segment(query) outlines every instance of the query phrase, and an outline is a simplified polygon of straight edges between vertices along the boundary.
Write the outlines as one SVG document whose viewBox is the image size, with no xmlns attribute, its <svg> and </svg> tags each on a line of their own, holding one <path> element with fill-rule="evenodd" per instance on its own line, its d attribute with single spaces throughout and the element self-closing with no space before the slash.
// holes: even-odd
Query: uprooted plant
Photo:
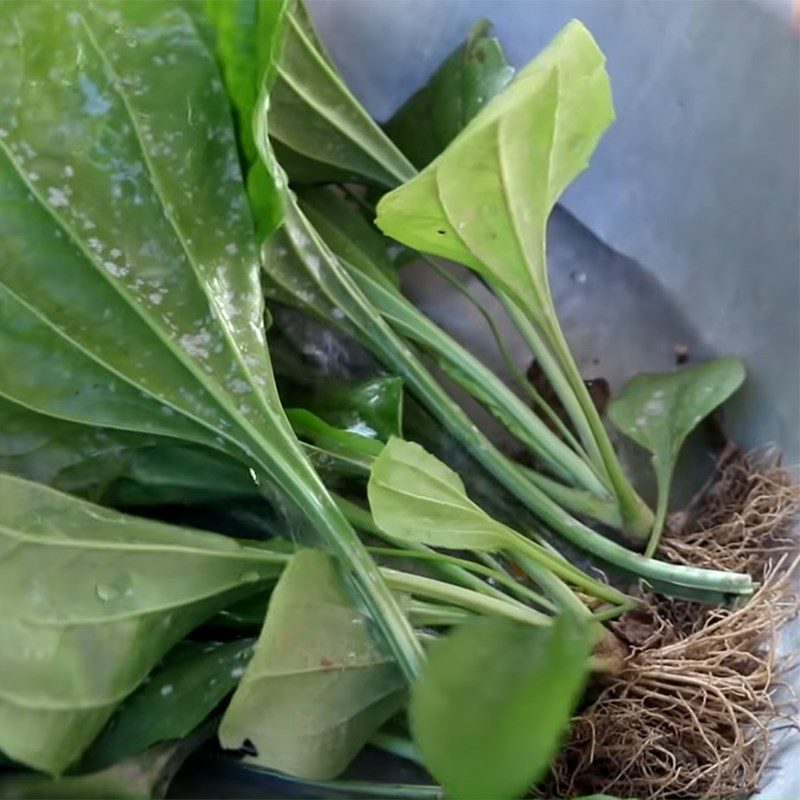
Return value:
<svg viewBox="0 0 800 800">
<path fill-rule="evenodd" d="M 676 663 L 689 663 L 697 680 L 686 684 L 706 696 L 709 725 L 727 713 L 742 749 L 747 719 L 761 724 L 769 715 L 770 670 L 759 664 L 745 679 L 762 706 L 719 695 L 697 684 L 717 679 L 709 665 L 754 656 L 769 627 L 767 608 L 783 618 L 773 582 L 754 591 L 761 560 L 727 558 L 726 541 L 758 554 L 753 530 L 777 530 L 790 514 L 792 490 L 775 476 L 773 527 L 742 516 L 742 534 L 707 536 L 707 509 L 682 539 L 666 526 L 670 487 L 681 444 L 702 419 L 723 403 L 745 379 L 741 361 L 733 356 L 663 375 L 637 376 L 620 392 L 608 410 L 614 425 L 651 453 L 659 490 L 654 514 L 624 472 L 558 323 L 547 279 L 545 236 L 548 216 L 614 117 L 603 55 L 581 23 L 572 22 L 516 77 L 481 24 L 382 131 L 344 86 L 301 4 L 284 0 L 90 4 L 77 0 L 41 11 L 41 6 L 9 1 L 0 10 L 0 751 L 18 765 L 56 776 L 52 783 L 28 774 L 0 775 L 0 795 L 119 793 L 133 773 L 136 793 L 162 794 L 179 762 L 204 740 L 215 739 L 252 766 L 329 786 L 368 743 L 420 762 L 443 786 L 333 783 L 339 790 L 434 798 L 521 795 L 545 777 L 588 684 L 612 686 L 579 712 L 565 751 L 555 761 L 553 790 L 645 791 L 644 779 L 606 783 L 586 777 L 585 731 L 602 717 L 605 731 L 626 723 L 608 697 L 638 697 L 645 686 L 691 706 L 699 696 L 660 686 L 646 647 L 620 656 L 635 615 L 659 614 L 659 630 L 673 626 Z M 447 258 L 474 270 L 497 296 L 542 366 L 567 420 L 516 371 L 533 407 L 415 306 L 399 290 L 398 269 L 405 260 Z M 358 381 L 316 374 L 284 340 L 264 305 L 288 306 L 338 332 L 369 361 L 371 373 Z M 509 460 L 475 424 L 430 364 L 478 401 L 531 453 L 532 468 Z M 616 585 L 577 565 L 555 546 L 560 539 L 621 581 Z M 418 443 L 443 440 L 465 456 L 458 472 Z M 702 776 L 687 792 L 734 785 Z M 714 508 L 757 505 L 730 492 Z M 693 617 L 693 627 L 665 618 L 665 607 Z M 667 797 L 674 790 L 669 775 L 651 789 Z M 694 728 L 698 741 L 707 741 L 704 716 Z"/>
</svg>

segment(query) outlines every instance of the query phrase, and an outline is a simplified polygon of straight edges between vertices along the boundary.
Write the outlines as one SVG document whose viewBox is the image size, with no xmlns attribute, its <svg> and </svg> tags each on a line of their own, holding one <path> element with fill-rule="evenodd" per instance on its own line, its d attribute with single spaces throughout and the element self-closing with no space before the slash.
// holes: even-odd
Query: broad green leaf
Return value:
<svg viewBox="0 0 800 800">
<path fill-rule="evenodd" d="M 231 123 L 230 107 L 212 55 L 183 6 L 132 0 L 122 3 L 65 3 L 51 6 L 45 15 L 36 3 L 7 2 L 0 9 L 0 393 L 31 409 L 75 422 L 169 436 L 222 449 L 269 476 L 303 512 L 318 535 L 353 572 L 355 584 L 406 669 L 412 673 L 420 650 L 409 626 L 356 535 L 338 511 L 292 433 L 277 396 L 266 343 L 259 261 Z"/>
<path fill-rule="evenodd" d="M 249 740 L 257 752 L 256 763 L 311 780 L 331 778 L 343 770 L 381 724 L 400 709 L 405 699 L 404 681 L 392 658 L 375 648 L 365 616 L 350 602 L 334 561 L 319 551 L 304 550 L 295 555 L 275 588 L 255 653 L 225 713 L 218 733 L 223 747 L 237 749 Z"/>
<path fill-rule="evenodd" d="M 214 31 L 216 45 L 231 103 L 236 110 L 240 140 L 246 157 L 251 164 L 258 159 L 252 132 L 252 119 L 261 86 L 273 80 L 282 43 L 281 28 L 289 6 L 288 0 L 206 0 L 203 4 L 206 15 Z M 195 7 L 199 10 L 200 3 L 194 2 Z"/>
<path fill-rule="evenodd" d="M 652 553 L 657 545 L 667 510 L 672 475 L 682 446 L 687 436 L 705 417 L 726 400 L 741 386 L 745 378 L 745 369 L 742 360 L 736 357 L 724 357 L 699 365 L 683 367 L 668 373 L 637 375 L 628 382 L 609 407 L 609 417 L 620 430 L 652 454 L 652 461 L 658 485 L 657 519 L 648 549 Z"/>
<path fill-rule="evenodd" d="M 422 169 L 436 157 L 483 107 L 506 86 L 513 76 L 514 70 L 506 63 L 499 41 L 490 35 L 491 24 L 483 19 L 474 25 L 466 40 L 443 61 L 426 85 L 413 94 L 385 125 L 386 132 L 417 168 Z"/>
<path fill-rule="evenodd" d="M 370 508 L 376 525 L 387 533 L 402 540 L 439 547 L 493 552 L 509 547 L 508 528 L 495 520 L 468 498 L 463 482 L 455 472 L 415 443 L 392 438 L 374 463 L 368 486 Z"/>
<path fill-rule="evenodd" d="M 187 641 L 177 645 L 139 688 L 118 708 L 78 766 L 81 772 L 95 772 L 131 757 L 162 741 L 181 739 L 190 734 L 219 704 L 234 688 L 243 674 L 255 644 L 251 638 L 225 643 L 203 643 Z"/>
<path fill-rule="evenodd" d="M 107 800 L 111 798 L 138 800 L 164 798 L 173 778 L 188 756 L 210 736 L 209 730 L 201 729 L 188 738 L 177 742 L 165 742 L 120 763 L 91 774 L 66 776 L 54 779 L 32 773 L 14 773 L 0 774 L 0 798 L 19 800 L 39 798 L 43 800 Z"/>
<path fill-rule="evenodd" d="M 409 712 L 412 733 L 421 750 L 426 765 L 452 798 L 509 798 L 523 795 L 543 776 L 557 750 L 587 681 L 594 634 L 584 623 L 563 615 L 550 627 L 537 627 L 488 617 L 471 620 L 431 647 L 423 676 L 413 685 Z"/>
<path fill-rule="evenodd" d="M 546 220 L 561 192 L 585 166 L 600 137 L 614 117 L 603 55 L 584 26 L 575 20 L 567 25 L 548 47 L 470 121 L 444 152 L 414 179 L 383 197 L 378 206 L 377 225 L 388 235 L 412 247 L 464 263 L 498 283 L 538 321 L 551 312 L 544 254 Z"/>
<path fill-rule="evenodd" d="M 136 688 L 165 653 L 188 632 L 228 604 L 257 590 L 259 583 L 278 575 L 285 558 L 262 550 L 247 550 L 231 538 L 129 517 L 9 475 L 0 475 L 0 604 L 4 609 L 0 625 L 0 750 L 21 763 L 57 775 L 74 762 L 97 735 L 120 702 Z"/>
</svg>

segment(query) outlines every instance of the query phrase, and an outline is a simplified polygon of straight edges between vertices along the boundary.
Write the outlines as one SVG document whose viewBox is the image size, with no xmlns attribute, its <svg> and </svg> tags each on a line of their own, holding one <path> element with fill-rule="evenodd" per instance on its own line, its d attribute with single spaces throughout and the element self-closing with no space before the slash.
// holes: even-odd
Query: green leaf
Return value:
<svg viewBox="0 0 800 800">
<path fill-rule="evenodd" d="M 76 760 L 96 736 L 120 702 L 135 689 L 164 654 L 187 633 L 227 605 L 257 590 L 257 584 L 278 575 L 285 558 L 266 551 L 246 549 L 231 538 L 129 517 L 8 475 L 0 475 L 0 603 L 5 611 L 0 622 L 0 749 L 16 761 L 56 775 Z"/>
<path fill-rule="evenodd" d="M 98 771 L 133 756 L 162 741 L 182 739 L 198 726 L 236 686 L 252 654 L 254 642 L 250 638 L 226 643 L 202 643 L 186 641 L 177 645 L 139 688 L 119 707 L 80 763 L 79 772 Z"/>
<path fill-rule="evenodd" d="M 647 552 L 652 553 L 656 548 L 667 510 L 672 475 L 682 446 L 687 436 L 705 417 L 726 400 L 741 386 L 745 378 L 745 369 L 742 360 L 736 357 L 724 357 L 699 365 L 683 367 L 668 373 L 637 375 L 629 381 L 609 407 L 609 417 L 620 430 L 652 454 L 652 461 L 658 485 L 657 519 Z"/>
<path fill-rule="evenodd" d="M 279 161 L 293 182 L 320 182 L 347 179 L 363 180 L 389 189 L 414 175 L 414 169 L 385 135 L 347 88 L 320 47 L 304 7 L 299 2 L 289 13 L 275 81 L 270 93 L 269 127 Z"/>
<path fill-rule="evenodd" d="M 0 5 L 0 360 L 0 385 L 5 396 L 38 412 L 85 424 L 164 435 L 221 449 L 270 477 L 302 511 L 319 537 L 352 571 L 356 587 L 410 675 L 420 656 L 413 632 L 356 535 L 328 495 L 291 430 L 277 396 L 266 343 L 259 262 L 231 124 L 230 108 L 213 58 L 190 17 L 180 5 L 144 2 L 53 5 L 48 14 L 26 1 Z"/>
<path fill-rule="evenodd" d="M 309 410 L 332 426 L 365 436 L 385 441 L 393 435 L 402 435 L 403 385 L 402 380 L 395 376 L 382 376 L 358 382 L 343 381 L 328 377 L 313 379 L 303 376 L 290 378 L 281 376 L 280 389 L 286 407 L 298 406 Z"/>
<path fill-rule="evenodd" d="M 350 602 L 334 562 L 320 551 L 304 550 L 294 556 L 273 593 L 264 626 L 253 657 L 221 722 L 219 736 L 224 748 L 240 748 L 247 740 L 257 749 L 256 763 L 304 778 L 321 779 L 336 777 L 359 751 L 376 729 L 401 707 L 405 698 L 403 678 L 392 659 L 375 648 L 365 616 Z"/>
<path fill-rule="evenodd" d="M 505 525 L 497 522 L 468 498 L 463 482 L 455 472 L 415 443 L 392 438 L 374 463 L 368 485 L 368 496 L 372 515 L 377 526 L 389 534 L 405 541 L 427 544 L 436 547 L 494 552 L 509 547 L 509 532 Z"/>
<path fill-rule="evenodd" d="M 586 29 L 575 20 L 564 28 L 557 38 L 466 126 L 441 155 L 409 183 L 383 197 L 378 206 L 377 225 L 387 234 L 412 247 L 467 264 L 499 284 L 538 319 L 551 310 L 544 259 L 544 242 L 546 219 L 561 192 L 585 166 L 601 134 L 614 118 L 603 55 Z"/>
<path fill-rule="evenodd" d="M 442 783 L 449 796 L 461 798 L 508 798 L 523 795 L 545 772 L 558 747 L 587 681 L 594 636 L 591 630 L 570 616 L 561 616 L 551 627 L 536 627 L 488 617 L 468 621 L 430 648 L 428 662 L 419 681 L 413 685 L 409 711 L 412 733 L 432 774 Z"/>
<path fill-rule="evenodd" d="M 429 81 L 406 101 L 385 126 L 386 132 L 418 169 L 422 169 L 436 157 L 486 104 L 507 85 L 515 71 L 506 63 L 499 41 L 490 35 L 491 24 L 484 19 L 474 25 L 466 40 L 453 51 L 437 69 Z"/>
<path fill-rule="evenodd" d="M 371 437 L 360 433 L 333 427 L 309 411 L 302 409 L 288 409 L 287 414 L 297 435 L 309 441 L 314 445 L 337 456 L 344 457 L 362 464 L 368 469 L 374 458 L 379 455 L 383 447 L 381 442 Z"/>
<path fill-rule="evenodd" d="M 8 774 L 0 775 L 0 797 L 16 800 L 39 798 L 43 800 L 106 800 L 110 798 L 137 800 L 144 798 L 163 798 L 173 778 L 187 757 L 209 737 L 210 731 L 201 728 L 192 736 L 179 742 L 165 742 L 122 762 L 95 773 L 84 775 L 67 776 L 55 779 L 29 773 Z"/>
</svg>

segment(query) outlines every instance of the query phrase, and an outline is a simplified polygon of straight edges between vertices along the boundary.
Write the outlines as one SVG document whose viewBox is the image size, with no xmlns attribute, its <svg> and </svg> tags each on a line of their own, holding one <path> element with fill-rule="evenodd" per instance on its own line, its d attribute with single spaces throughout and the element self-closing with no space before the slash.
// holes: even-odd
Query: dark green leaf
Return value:
<svg viewBox="0 0 800 800">
<path fill-rule="evenodd" d="M 269 128 L 278 159 L 292 181 L 305 182 L 320 182 L 356 178 L 389 188 L 413 176 L 414 168 L 394 146 L 346 87 L 328 58 L 320 49 L 309 18 L 300 3 L 289 12 L 284 41 L 277 69 L 277 76 L 270 93 Z"/>
<path fill-rule="evenodd" d="M 140 684 L 156 662 L 188 632 L 228 604 L 255 591 L 253 586 L 278 574 L 286 558 L 263 550 L 247 550 L 231 538 L 129 517 L 7 475 L 0 475 L 0 601 L 4 611 L 0 624 L 0 673 L 3 677 L 0 701 L 0 749 L 13 759 L 46 772 L 60 773 L 80 756 L 122 700 Z"/>
<path fill-rule="evenodd" d="M 80 763 L 79 772 L 95 772 L 131 757 L 162 741 L 182 739 L 198 726 L 236 686 L 252 654 L 254 641 L 247 639 L 224 643 L 208 643 L 184 642 L 177 645 L 147 679 L 116 711 Z"/>
<path fill-rule="evenodd" d="M 403 392 L 402 379 L 394 376 L 382 376 L 359 382 L 343 381 L 328 377 L 314 379 L 304 376 L 281 376 L 280 391 L 286 407 L 302 407 L 312 412 L 330 425 L 384 441 L 393 435 L 400 435 L 402 430 Z"/>
<path fill-rule="evenodd" d="M 223 747 L 238 749 L 247 740 L 257 749 L 256 763 L 305 778 L 320 780 L 337 776 L 358 752 L 377 728 L 400 708 L 405 698 L 403 678 L 392 659 L 375 648 L 365 616 L 350 602 L 335 563 L 322 552 L 305 550 L 294 556 L 273 593 L 264 626 L 253 657 L 221 722 L 219 734 Z"/>
<path fill-rule="evenodd" d="M 385 126 L 386 132 L 418 169 L 422 169 L 437 156 L 481 109 L 506 86 L 513 76 L 514 70 L 506 63 L 499 41 L 490 35 L 491 24 L 482 19 L 474 26 L 465 42 L 455 49 L 438 68 L 426 85 L 409 98 Z"/>
<path fill-rule="evenodd" d="M 543 776 L 558 747 L 587 680 L 594 635 L 583 623 L 564 615 L 549 627 L 537 627 L 488 617 L 471 620 L 431 647 L 422 678 L 413 686 L 409 713 L 412 731 L 428 767 L 450 796 L 461 798 L 509 798 L 522 795 Z"/>
<path fill-rule="evenodd" d="M 408 624 L 357 537 L 326 492 L 292 432 L 276 393 L 266 342 L 258 256 L 231 124 L 230 108 L 215 63 L 191 18 L 180 5 L 133 1 L 121 3 L 55 3 L 45 15 L 37 4 L 10 2 L 0 5 L 0 316 L 0 384 L 6 396 L 39 412 L 86 424 L 165 435 L 222 449 L 267 475 L 306 516 L 313 531 L 352 569 L 358 590 L 410 674 L 419 658 L 419 647 Z"/>
<path fill-rule="evenodd" d="M 29 773 L 0 775 L 0 797 L 16 800 L 39 798 L 43 800 L 107 800 L 111 798 L 138 800 L 145 798 L 163 798 L 175 774 L 189 755 L 210 735 L 210 731 L 201 729 L 193 736 L 178 742 L 165 742 L 127 760 L 93 774 L 70 776 L 53 779 Z"/>
</svg>

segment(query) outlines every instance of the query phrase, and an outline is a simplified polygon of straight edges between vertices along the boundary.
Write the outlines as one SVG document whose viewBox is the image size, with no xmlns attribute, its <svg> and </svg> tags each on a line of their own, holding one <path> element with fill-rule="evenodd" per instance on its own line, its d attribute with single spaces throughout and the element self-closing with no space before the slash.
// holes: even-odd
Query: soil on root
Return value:
<svg viewBox="0 0 800 800">
<path fill-rule="evenodd" d="M 714 476 L 683 513 L 674 515 L 658 555 L 685 564 L 749 572 L 761 586 L 745 604 L 732 608 L 716 608 L 642 592 L 645 606 L 617 621 L 616 632 L 631 648 L 619 672 L 598 678 L 592 702 L 574 719 L 571 731 L 541 796 L 565 798 L 596 793 L 628 798 L 732 798 L 753 794 L 770 750 L 770 733 L 777 725 L 793 723 L 788 711 L 774 696 L 781 672 L 789 666 L 777 662 L 775 643 L 777 629 L 800 609 L 790 578 L 798 562 L 791 528 L 800 508 L 800 488 L 774 458 L 764 453 L 747 456 L 729 445 L 720 458 Z"/>
</svg>

